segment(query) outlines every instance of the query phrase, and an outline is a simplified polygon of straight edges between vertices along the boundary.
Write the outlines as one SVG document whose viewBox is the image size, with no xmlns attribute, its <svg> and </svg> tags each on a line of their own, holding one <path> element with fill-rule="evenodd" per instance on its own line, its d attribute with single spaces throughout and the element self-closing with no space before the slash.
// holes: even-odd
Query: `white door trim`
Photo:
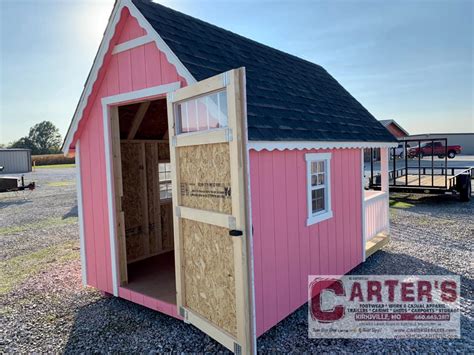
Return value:
<svg viewBox="0 0 474 355">
<path fill-rule="evenodd" d="M 76 172 L 76 182 L 77 198 L 78 220 L 79 227 L 80 247 L 81 269 L 82 278 L 82 282 L 83 286 L 87 286 L 87 267 L 86 248 L 84 230 L 83 205 L 82 187 L 81 170 L 80 145 L 80 140 L 78 140 L 76 144 L 75 156 Z"/>
<path fill-rule="evenodd" d="M 103 129 L 104 133 L 104 146 L 106 169 L 107 191 L 108 213 L 109 233 L 109 237 L 111 252 L 111 260 L 112 276 L 113 292 L 114 296 L 118 296 L 119 282 L 120 277 L 118 267 L 118 250 L 116 240 L 116 224 L 115 193 L 114 180 L 112 175 L 113 169 L 113 165 L 110 122 L 111 120 L 111 109 L 117 110 L 117 106 L 138 101 L 148 100 L 164 95 L 169 92 L 173 91 L 180 87 L 180 81 L 175 83 L 167 84 L 130 92 L 102 98 Z"/>
</svg>

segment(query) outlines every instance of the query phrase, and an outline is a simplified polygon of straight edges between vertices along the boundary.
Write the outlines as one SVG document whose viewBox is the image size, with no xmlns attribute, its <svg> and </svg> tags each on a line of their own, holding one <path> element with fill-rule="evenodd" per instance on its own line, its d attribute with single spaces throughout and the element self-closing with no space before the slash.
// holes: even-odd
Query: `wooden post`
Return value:
<svg viewBox="0 0 474 355">
<path fill-rule="evenodd" d="M 388 167 L 389 160 L 388 157 L 388 148 L 380 148 L 380 156 L 381 154 L 380 160 L 381 180 L 381 191 L 386 192 L 390 191 L 389 190 L 389 186 Z"/>
</svg>

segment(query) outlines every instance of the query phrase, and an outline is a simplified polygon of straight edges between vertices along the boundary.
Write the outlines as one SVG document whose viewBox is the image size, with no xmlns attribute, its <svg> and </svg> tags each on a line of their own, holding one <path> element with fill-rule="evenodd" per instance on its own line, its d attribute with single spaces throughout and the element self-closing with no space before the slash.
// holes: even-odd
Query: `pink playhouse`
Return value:
<svg viewBox="0 0 474 355">
<path fill-rule="evenodd" d="M 84 284 L 191 323 L 232 351 L 250 353 L 255 351 L 255 339 L 308 301 L 308 274 L 344 275 L 388 241 L 388 148 L 398 145 L 386 129 L 330 75 L 322 67 L 154 3 L 141 0 L 117 0 L 64 143 L 64 153 L 76 157 L 82 267 Z M 364 148 L 378 148 L 381 153 L 381 191 L 364 190 Z"/>
</svg>

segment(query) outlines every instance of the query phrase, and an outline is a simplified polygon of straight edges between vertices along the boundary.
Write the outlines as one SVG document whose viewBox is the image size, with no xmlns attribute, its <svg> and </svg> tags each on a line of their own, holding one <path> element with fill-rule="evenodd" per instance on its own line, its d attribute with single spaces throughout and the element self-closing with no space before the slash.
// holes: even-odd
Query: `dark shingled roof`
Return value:
<svg viewBox="0 0 474 355">
<path fill-rule="evenodd" d="M 390 142 L 397 140 L 353 97 L 322 67 L 297 57 L 272 48 L 158 4 L 143 0 L 132 1 L 184 65 L 198 81 L 238 67 L 246 67 L 247 93 L 248 133 L 249 140 L 280 141 L 357 141 Z"/>
</svg>

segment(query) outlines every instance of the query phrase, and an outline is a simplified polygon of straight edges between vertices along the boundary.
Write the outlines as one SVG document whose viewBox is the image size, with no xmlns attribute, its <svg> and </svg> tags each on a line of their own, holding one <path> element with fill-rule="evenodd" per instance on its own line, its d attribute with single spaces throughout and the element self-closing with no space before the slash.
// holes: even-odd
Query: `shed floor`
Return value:
<svg viewBox="0 0 474 355">
<path fill-rule="evenodd" d="M 174 261 L 174 250 L 166 253 L 151 257 L 144 260 L 133 263 L 128 266 L 128 284 L 122 287 L 136 292 L 171 304 L 176 304 L 175 264 Z"/>
</svg>

